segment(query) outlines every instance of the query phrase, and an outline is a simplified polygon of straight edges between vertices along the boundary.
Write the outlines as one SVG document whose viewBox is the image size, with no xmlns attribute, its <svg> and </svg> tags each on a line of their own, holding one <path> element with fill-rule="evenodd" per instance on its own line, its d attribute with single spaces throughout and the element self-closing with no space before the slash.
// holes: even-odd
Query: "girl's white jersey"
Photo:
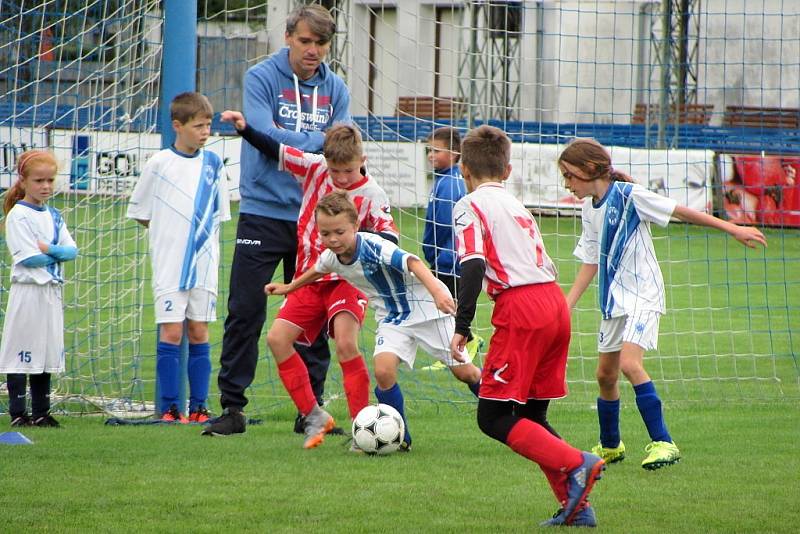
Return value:
<svg viewBox="0 0 800 534">
<path fill-rule="evenodd" d="M 31 257 L 43 254 L 37 245 L 40 241 L 47 244 L 75 246 L 75 243 L 67 228 L 59 211 L 49 206 L 37 206 L 20 200 L 10 211 L 5 218 L 6 239 L 7 245 L 12 256 L 11 283 L 30 283 L 42 285 L 50 283 L 63 283 L 64 279 L 62 263 L 55 263 L 40 267 L 26 267 L 20 262 Z"/>
<path fill-rule="evenodd" d="M 602 200 L 595 205 L 591 197 L 585 199 L 582 208 L 582 233 L 574 253 L 583 263 L 598 265 L 598 290 L 600 308 L 604 319 L 648 311 L 665 313 L 663 277 L 655 253 L 649 223 L 654 222 L 663 227 L 667 225 L 676 205 L 675 200 L 653 193 L 637 183 L 612 182 Z"/>
<path fill-rule="evenodd" d="M 231 219 L 230 212 L 228 184 L 223 163 L 218 155 L 203 149 L 190 156 L 169 148 L 156 153 L 146 164 L 131 196 L 126 217 L 149 221 L 149 249 L 152 266 L 152 282 L 155 296 L 198 288 L 217 294 L 219 258 L 219 222 Z"/>
<path fill-rule="evenodd" d="M 491 298 L 495 298 L 504 290 L 512 287 L 551 282 L 557 278 L 557 269 L 547 253 L 537 225 L 531 213 L 498 182 L 486 182 L 460 200 L 453 209 L 453 221 L 456 232 L 458 254 L 461 263 L 476 258 L 484 259 L 486 266 L 485 277 L 486 291 Z"/>
<path fill-rule="evenodd" d="M 334 253 L 327 248 L 321 253 L 314 268 L 319 273 L 335 273 L 368 296 L 370 304 L 375 310 L 376 322 L 398 325 L 413 325 L 437 319 L 444 316 L 437 308 L 431 295 L 421 282 L 409 271 L 408 264 L 409 258 L 418 258 L 378 235 L 362 232 L 358 232 L 356 250 L 351 263 L 343 264 Z"/>
</svg>

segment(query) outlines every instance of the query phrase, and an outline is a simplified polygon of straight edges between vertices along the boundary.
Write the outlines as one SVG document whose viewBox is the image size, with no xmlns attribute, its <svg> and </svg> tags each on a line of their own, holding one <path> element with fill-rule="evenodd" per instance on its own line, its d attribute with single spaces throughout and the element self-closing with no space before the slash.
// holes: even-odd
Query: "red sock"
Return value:
<svg viewBox="0 0 800 534">
<path fill-rule="evenodd" d="M 509 447 L 519 454 L 537 463 L 544 470 L 555 471 L 563 473 L 568 473 L 581 465 L 583 460 L 581 451 L 573 447 L 566 442 L 554 436 L 542 426 L 530 420 L 521 418 L 512 428 L 508 435 L 506 442 Z"/>
<path fill-rule="evenodd" d="M 558 501 L 560 506 L 564 506 L 568 498 L 566 486 L 566 481 L 567 475 L 563 472 L 551 470 L 541 467 L 542 470 L 548 481 L 555 496 Z"/>
<path fill-rule="evenodd" d="M 346 361 L 340 362 L 343 374 L 344 387 L 347 399 L 350 415 L 352 420 L 365 407 L 369 404 L 369 392 L 370 382 L 369 373 L 365 364 L 363 357 L 360 355 L 355 358 Z"/>
<path fill-rule="evenodd" d="M 311 386 L 307 369 L 303 361 L 296 351 L 288 359 L 283 362 L 278 364 L 278 371 L 285 388 L 295 404 L 299 412 L 305 416 L 317 405 L 317 401 Z"/>
</svg>

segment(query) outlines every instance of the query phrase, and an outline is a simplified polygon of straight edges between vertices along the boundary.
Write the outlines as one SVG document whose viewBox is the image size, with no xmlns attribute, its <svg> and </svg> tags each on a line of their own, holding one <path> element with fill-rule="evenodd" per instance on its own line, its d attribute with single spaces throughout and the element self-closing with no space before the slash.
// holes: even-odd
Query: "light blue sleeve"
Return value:
<svg viewBox="0 0 800 534">
<path fill-rule="evenodd" d="M 59 262 L 69 261 L 76 258 L 78 254 L 78 250 L 76 246 L 72 245 L 54 245 L 50 244 L 48 248 L 48 255 L 52 257 Z"/>
<path fill-rule="evenodd" d="M 32 256 L 25 259 L 20 262 L 23 266 L 30 268 L 36 268 L 57 263 L 58 261 L 56 258 L 47 254 L 40 254 L 38 255 Z"/>
</svg>

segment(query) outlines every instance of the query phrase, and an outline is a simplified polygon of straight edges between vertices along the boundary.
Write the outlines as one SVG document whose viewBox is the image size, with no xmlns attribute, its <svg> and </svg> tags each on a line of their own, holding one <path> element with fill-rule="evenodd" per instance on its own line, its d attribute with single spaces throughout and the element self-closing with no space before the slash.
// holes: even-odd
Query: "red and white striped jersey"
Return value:
<svg viewBox="0 0 800 534">
<path fill-rule="evenodd" d="M 512 287 L 551 282 L 556 279 L 557 269 L 546 251 L 542 237 L 534 218 L 521 202 L 507 192 L 501 183 L 489 182 L 482 184 L 473 192 L 464 197 L 456 204 L 453 214 L 457 240 L 457 250 L 461 263 L 476 258 L 483 258 L 486 264 L 485 283 L 488 295 L 494 299 L 504 290 Z"/>
<path fill-rule="evenodd" d="M 320 254 L 324 249 L 316 224 L 315 209 L 320 199 L 329 193 L 337 189 L 329 175 L 327 166 L 323 155 L 307 153 L 292 147 L 281 144 L 279 169 L 287 171 L 295 177 L 301 185 L 303 192 L 298 221 L 298 249 L 296 262 L 295 279 L 314 266 Z M 398 232 L 391 215 L 388 197 L 375 180 L 368 175 L 364 176 L 345 190 L 358 211 L 358 230 L 398 236 Z M 331 273 L 320 280 L 339 279 L 338 275 Z"/>
</svg>

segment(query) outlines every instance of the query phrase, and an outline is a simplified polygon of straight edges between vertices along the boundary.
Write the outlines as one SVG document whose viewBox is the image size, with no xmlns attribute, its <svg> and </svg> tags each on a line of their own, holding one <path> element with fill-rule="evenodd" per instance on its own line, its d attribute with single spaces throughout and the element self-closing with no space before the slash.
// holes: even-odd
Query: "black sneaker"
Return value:
<svg viewBox="0 0 800 534">
<path fill-rule="evenodd" d="M 217 436 L 224 436 L 246 432 L 246 419 L 243 413 L 238 408 L 225 408 L 220 416 L 207 425 L 202 432 L 202 435 Z"/>
<path fill-rule="evenodd" d="M 32 420 L 32 425 L 39 427 L 60 427 L 58 421 L 49 414 L 36 418 Z"/>
<path fill-rule="evenodd" d="M 15 427 L 24 427 L 31 426 L 32 422 L 30 417 L 26 414 L 23 415 L 12 417 L 10 426 Z"/>
<path fill-rule="evenodd" d="M 293 429 L 294 433 L 299 434 L 304 434 L 305 428 L 305 418 L 302 414 L 298 413 L 295 420 Z M 344 436 L 345 434 L 343 428 L 335 425 L 332 429 L 327 432 L 327 435 Z"/>
</svg>

